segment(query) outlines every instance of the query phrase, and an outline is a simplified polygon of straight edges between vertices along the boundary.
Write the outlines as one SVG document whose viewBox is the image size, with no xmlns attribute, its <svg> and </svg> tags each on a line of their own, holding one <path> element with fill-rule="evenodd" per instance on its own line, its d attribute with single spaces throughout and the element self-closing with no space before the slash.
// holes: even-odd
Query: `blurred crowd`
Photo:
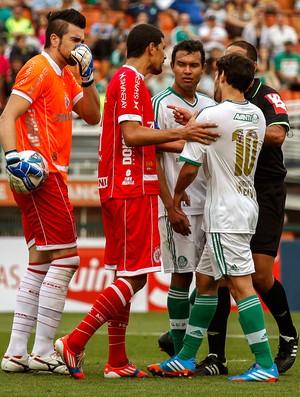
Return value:
<svg viewBox="0 0 300 397">
<path fill-rule="evenodd" d="M 200 39 L 205 47 L 207 68 L 199 84 L 199 91 L 211 97 L 213 96 L 213 85 L 216 59 L 222 55 L 225 48 L 230 42 L 241 39 L 252 43 L 257 49 L 259 54 L 257 75 L 262 81 L 278 90 L 300 91 L 300 53 L 298 44 L 300 31 L 295 18 L 300 11 L 300 1 L 292 1 L 289 9 L 282 9 L 280 0 L 271 2 L 267 0 L 142 0 L 138 2 L 131 0 L 0 0 L 0 112 L 5 105 L 16 75 L 27 60 L 41 51 L 44 45 L 47 21 L 46 16 L 49 12 L 67 8 L 74 8 L 80 11 L 87 17 L 86 42 L 92 50 L 95 61 L 95 76 L 98 90 L 100 95 L 105 93 L 107 85 L 113 73 L 126 61 L 126 39 L 131 27 L 141 23 L 152 23 L 165 32 L 167 60 L 162 74 L 147 79 L 147 84 L 152 96 L 172 84 L 173 75 L 170 68 L 170 55 L 174 44 L 185 39 Z"/>
</svg>

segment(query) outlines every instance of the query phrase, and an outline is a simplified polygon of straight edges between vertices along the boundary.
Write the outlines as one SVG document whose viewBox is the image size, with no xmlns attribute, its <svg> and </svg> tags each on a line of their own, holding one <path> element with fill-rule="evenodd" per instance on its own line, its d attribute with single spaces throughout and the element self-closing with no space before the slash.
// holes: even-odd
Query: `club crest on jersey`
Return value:
<svg viewBox="0 0 300 397">
<path fill-rule="evenodd" d="M 65 94 L 64 98 L 65 102 L 65 105 L 66 109 L 69 108 L 70 104 L 70 100 L 68 96 L 68 95 Z"/>
<path fill-rule="evenodd" d="M 153 162 L 151 161 L 146 161 L 146 170 L 149 171 L 153 169 Z"/>
<path fill-rule="evenodd" d="M 153 253 L 153 259 L 155 263 L 159 263 L 160 262 L 161 254 L 160 247 L 156 247 Z"/>
<path fill-rule="evenodd" d="M 178 267 L 181 269 L 185 268 L 187 266 L 188 262 L 187 258 L 186 257 L 181 255 L 182 256 L 179 256 L 177 261 L 178 263 Z"/>
<path fill-rule="evenodd" d="M 252 122 L 253 124 L 257 124 L 259 121 L 259 116 L 256 114 L 252 114 L 236 113 L 233 119 L 236 120 Z"/>
</svg>

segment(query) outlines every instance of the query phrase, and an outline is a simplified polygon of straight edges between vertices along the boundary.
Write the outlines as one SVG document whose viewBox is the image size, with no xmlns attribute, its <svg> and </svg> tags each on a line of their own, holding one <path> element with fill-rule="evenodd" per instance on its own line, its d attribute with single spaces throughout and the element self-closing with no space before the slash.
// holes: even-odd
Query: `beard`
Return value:
<svg viewBox="0 0 300 397">
<path fill-rule="evenodd" d="M 61 45 L 59 45 L 58 50 L 58 51 L 61 56 L 65 61 L 68 65 L 73 66 L 74 66 L 78 63 L 77 62 L 73 57 L 71 54 L 67 57 L 61 52 Z"/>
<path fill-rule="evenodd" d="M 154 67 L 152 71 L 151 70 L 151 74 L 155 75 L 159 75 L 161 72 L 162 74 L 163 66 L 162 64 L 158 69 L 158 67 Z"/>
<path fill-rule="evenodd" d="M 74 66 L 78 63 L 77 62 L 71 55 L 67 58 L 68 57 L 64 57 L 64 58 L 68 65 L 73 66 Z"/>
</svg>

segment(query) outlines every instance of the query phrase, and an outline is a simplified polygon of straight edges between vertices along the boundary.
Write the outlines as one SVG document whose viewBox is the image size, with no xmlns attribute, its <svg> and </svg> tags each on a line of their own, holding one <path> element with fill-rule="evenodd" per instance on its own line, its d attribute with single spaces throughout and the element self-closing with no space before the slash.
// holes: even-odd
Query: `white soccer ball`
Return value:
<svg viewBox="0 0 300 397">
<path fill-rule="evenodd" d="M 30 164 L 30 168 L 25 164 L 21 162 L 16 165 L 17 167 L 18 176 L 16 176 L 8 169 L 7 171 L 10 187 L 19 193 L 23 193 L 27 194 L 40 188 L 46 181 L 49 174 L 47 162 L 41 154 L 36 152 L 32 150 L 24 150 L 26 151 L 19 152 L 20 160 Z M 30 188 L 28 188 L 28 182 L 31 184 Z"/>
</svg>

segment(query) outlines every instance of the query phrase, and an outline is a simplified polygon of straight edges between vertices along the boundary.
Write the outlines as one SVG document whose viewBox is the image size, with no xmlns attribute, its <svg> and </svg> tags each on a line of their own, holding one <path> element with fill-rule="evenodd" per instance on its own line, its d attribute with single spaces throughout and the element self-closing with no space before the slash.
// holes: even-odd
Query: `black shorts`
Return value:
<svg viewBox="0 0 300 397">
<path fill-rule="evenodd" d="M 259 214 L 256 232 L 253 236 L 251 242 L 251 251 L 254 253 L 264 254 L 276 257 L 282 232 L 284 221 L 284 217 L 286 193 L 286 186 L 283 180 L 265 183 L 256 183 L 257 200 L 259 207 Z"/>
</svg>

